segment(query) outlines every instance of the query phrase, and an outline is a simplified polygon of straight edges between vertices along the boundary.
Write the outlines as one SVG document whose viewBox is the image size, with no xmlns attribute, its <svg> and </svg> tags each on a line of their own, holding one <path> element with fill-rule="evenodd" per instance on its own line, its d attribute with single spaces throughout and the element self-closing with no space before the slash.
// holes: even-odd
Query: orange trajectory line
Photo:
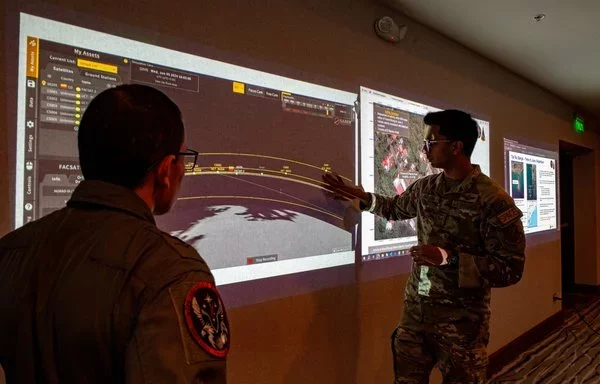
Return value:
<svg viewBox="0 0 600 384">
<path fill-rule="evenodd" d="M 229 152 L 217 153 L 210 153 L 199 153 L 199 156 L 239 156 L 256 157 L 277 160 L 294 163 L 308 167 L 317 169 L 321 171 L 325 171 L 321 167 L 299 161 L 291 159 L 282 158 L 273 156 L 253 154 L 243 153 L 233 153 Z M 350 178 L 339 175 L 344 179 L 353 182 Z"/>
</svg>

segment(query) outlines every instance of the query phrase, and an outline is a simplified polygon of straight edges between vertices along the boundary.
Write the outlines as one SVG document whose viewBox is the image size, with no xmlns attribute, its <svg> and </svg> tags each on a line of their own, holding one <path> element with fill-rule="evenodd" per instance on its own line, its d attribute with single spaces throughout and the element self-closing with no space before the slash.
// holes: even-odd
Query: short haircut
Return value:
<svg viewBox="0 0 600 384">
<path fill-rule="evenodd" d="M 170 98 L 157 89 L 143 85 L 122 85 L 103 91 L 92 100 L 84 112 L 78 132 L 78 145 L 81 170 L 86 180 L 100 180 L 132 189 L 141 186 L 150 169 L 166 156 L 179 153 L 184 137 L 184 129 L 180 109 Z"/>
<path fill-rule="evenodd" d="M 424 123 L 428 125 L 438 125 L 440 129 L 439 133 L 454 141 L 461 141 L 463 145 L 464 154 L 470 158 L 480 133 L 479 127 L 474 119 L 468 113 L 458 110 L 446 110 L 442 111 L 428 113 L 424 118 Z"/>
</svg>

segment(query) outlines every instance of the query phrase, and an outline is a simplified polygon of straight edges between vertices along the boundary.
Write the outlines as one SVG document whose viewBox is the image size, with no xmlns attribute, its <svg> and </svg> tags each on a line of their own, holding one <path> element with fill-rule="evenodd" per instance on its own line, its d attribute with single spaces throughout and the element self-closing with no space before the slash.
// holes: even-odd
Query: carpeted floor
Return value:
<svg viewBox="0 0 600 384">
<path fill-rule="evenodd" d="M 543 340 L 519 356 L 512 362 L 506 366 L 489 381 L 490 384 L 512 383 L 523 384 L 535 383 L 544 384 L 600 384 L 600 298 L 596 297 L 591 301 L 577 304 L 575 309 L 567 310 L 568 315 L 562 328 L 549 335 Z"/>
</svg>

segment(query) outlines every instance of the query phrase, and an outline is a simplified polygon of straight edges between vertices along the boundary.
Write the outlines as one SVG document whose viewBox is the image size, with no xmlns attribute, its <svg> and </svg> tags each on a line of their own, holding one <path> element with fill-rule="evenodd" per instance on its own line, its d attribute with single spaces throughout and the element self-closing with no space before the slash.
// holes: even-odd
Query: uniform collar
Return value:
<svg viewBox="0 0 600 384">
<path fill-rule="evenodd" d="M 472 168 L 472 172 L 456 187 L 445 193 L 461 193 L 467 191 L 471 187 L 473 183 L 482 173 L 479 165 L 473 163 Z M 443 172 L 440 172 L 436 180 L 436 185 L 437 189 L 443 191 L 444 189 L 445 177 Z"/>
<path fill-rule="evenodd" d="M 71 207 L 91 205 L 100 206 L 114 210 L 122 211 L 154 224 L 155 224 L 154 216 L 147 205 L 136 193 L 129 189 L 118 185 L 96 180 L 85 180 L 78 185 L 67 204 L 67 206 Z"/>
</svg>

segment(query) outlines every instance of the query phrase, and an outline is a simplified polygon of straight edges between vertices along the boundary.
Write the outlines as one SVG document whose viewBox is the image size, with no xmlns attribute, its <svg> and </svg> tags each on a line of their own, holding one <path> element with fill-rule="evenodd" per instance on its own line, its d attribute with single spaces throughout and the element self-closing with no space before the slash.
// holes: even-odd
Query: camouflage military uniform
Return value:
<svg viewBox="0 0 600 384">
<path fill-rule="evenodd" d="M 401 195 L 391 198 L 375 195 L 375 206 L 372 212 L 389 219 L 400 220 L 417 217 L 418 244 L 437 246 L 459 257 L 457 264 L 432 267 L 413 265 L 406 288 L 404 314 L 392 337 L 396 383 L 426 383 L 431 369 L 437 363 L 445 378 L 445 383 L 483 383 L 487 361 L 486 348 L 489 336 L 490 288 L 508 286 L 520 281 L 524 266 L 525 237 L 521 220 L 522 214 L 515 206 L 511 197 L 475 165 L 472 174 L 460 183 L 446 178 L 443 173 L 426 177 L 415 182 Z"/>
<path fill-rule="evenodd" d="M 230 335 L 226 312 L 215 286 L 213 277 L 207 265 L 192 247 L 158 230 L 149 207 L 132 190 L 99 181 L 84 181 L 74 192 L 66 207 L 7 235 L 0 240 L 0 361 L 9 383 L 186 383 L 221 384 L 226 382 L 226 358 L 230 343 Z"/>
</svg>

